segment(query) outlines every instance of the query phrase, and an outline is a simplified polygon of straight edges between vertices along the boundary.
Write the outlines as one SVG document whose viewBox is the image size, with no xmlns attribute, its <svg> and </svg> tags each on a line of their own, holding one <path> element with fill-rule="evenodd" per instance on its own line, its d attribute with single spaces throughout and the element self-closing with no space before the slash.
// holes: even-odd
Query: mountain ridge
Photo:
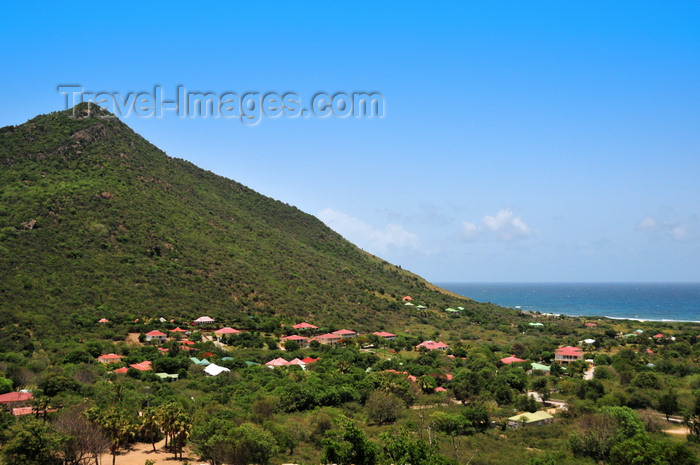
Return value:
<svg viewBox="0 0 700 465">
<path fill-rule="evenodd" d="M 187 161 L 170 157 L 99 106 L 89 114 L 85 103 L 70 110 L 38 116 L 21 125 L 0 128 L 0 267 L 11 275 L 0 286 L 8 314 L 20 319 L 23 305 L 33 305 L 54 313 L 95 317 L 162 313 L 178 316 L 204 314 L 241 320 L 259 315 L 282 318 L 317 318 L 330 325 L 351 324 L 369 328 L 416 317 L 416 311 L 401 305 L 400 298 L 407 294 L 433 308 L 459 301 L 465 306 L 480 306 L 467 298 L 455 295 L 356 247 L 312 215 L 256 192 L 239 183 L 199 168 Z"/>
</svg>

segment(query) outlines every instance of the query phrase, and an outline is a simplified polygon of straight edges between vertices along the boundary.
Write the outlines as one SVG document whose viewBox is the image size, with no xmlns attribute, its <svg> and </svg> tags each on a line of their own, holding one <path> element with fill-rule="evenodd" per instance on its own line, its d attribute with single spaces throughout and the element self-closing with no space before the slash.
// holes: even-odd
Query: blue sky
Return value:
<svg viewBox="0 0 700 465">
<path fill-rule="evenodd" d="M 700 281 L 700 2 L 501 2 L 437 3 L 353 2 L 341 7 L 333 2 L 273 2 L 123 3 L 107 5 L 62 2 L 5 5 L 0 22 L 0 125 L 19 124 L 36 115 L 65 108 L 65 97 L 56 91 L 60 84 L 79 84 L 87 91 L 145 92 L 157 85 L 173 97 L 179 84 L 192 91 L 297 93 L 305 105 L 316 92 L 380 92 L 385 100 L 384 118 L 264 118 L 254 127 L 229 118 L 178 118 L 171 113 L 159 118 L 123 117 L 131 127 L 172 156 L 182 158 L 315 215 L 362 248 L 434 281 Z"/>
</svg>

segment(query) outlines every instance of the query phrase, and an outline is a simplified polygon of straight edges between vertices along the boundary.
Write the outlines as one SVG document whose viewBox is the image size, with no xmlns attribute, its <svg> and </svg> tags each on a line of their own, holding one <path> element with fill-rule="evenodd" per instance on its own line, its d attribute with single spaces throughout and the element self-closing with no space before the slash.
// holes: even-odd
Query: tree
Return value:
<svg viewBox="0 0 700 465">
<path fill-rule="evenodd" d="M 250 423 L 244 423 L 237 427 L 234 422 L 219 418 L 215 418 L 203 424 L 199 424 L 194 428 L 192 439 L 195 449 L 204 459 L 209 460 L 216 465 L 226 464 L 231 465 L 247 465 L 253 463 L 261 465 L 267 465 L 277 449 L 276 442 L 271 433 L 260 426 Z"/>
<path fill-rule="evenodd" d="M 678 403 L 678 399 L 676 394 L 673 390 L 669 389 L 668 391 L 660 396 L 658 410 L 665 414 L 667 422 L 670 416 L 677 412 L 679 408 Z"/>
<path fill-rule="evenodd" d="M 143 435 L 149 438 L 154 452 L 156 451 L 156 445 L 155 447 L 156 438 L 160 430 L 161 423 L 158 409 L 154 407 L 149 407 L 144 411 L 141 419 L 140 430 Z"/>
<path fill-rule="evenodd" d="M 436 447 L 431 445 L 419 438 L 413 439 L 405 429 L 402 429 L 397 432 L 386 432 L 381 434 L 380 438 L 382 445 L 380 462 L 387 465 L 394 464 L 429 465 L 446 465 L 451 462 L 445 457 L 439 454 Z"/>
<path fill-rule="evenodd" d="M 0 452 L 4 465 L 62 465 L 62 461 L 60 451 L 67 438 L 61 434 L 50 424 L 30 418 L 27 422 L 16 424 L 10 430 L 10 439 Z"/>
<path fill-rule="evenodd" d="M 396 421 L 401 415 L 405 409 L 405 405 L 403 401 L 395 395 L 379 390 L 375 390 L 369 396 L 365 404 L 370 420 L 377 424 L 390 423 Z"/>
<path fill-rule="evenodd" d="M 126 446 L 135 433 L 136 425 L 128 413 L 123 410 L 116 407 L 111 407 L 106 410 L 102 410 L 94 407 L 85 411 L 86 418 L 98 424 L 110 439 L 110 452 L 112 456 L 112 465 L 116 463 L 116 455 L 119 449 Z"/>
<path fill-rule="evenodd" d="M 86 419 L 83 413 L 80 409 L 73 409 L 62 412 L 58 417 L 54 423 L 57 430 L 68 438 L 63 446 L 63 456 L 65 463 L 75 465 L 85 463 L 90 459 L 96 463 L 100 454 L 109 449 L 110 441 L 98 425 Z"/>
<path fill-rule="evenodd" d="M 323 463 L 332 463 L 340 465 L 374 465 L 377 461 L 377 447 L 370 441 L 365 436 L 361 429 L 348 419 L 344 417 L 339 417 L 336 421 L 340 430 L 331 430 L 326 433 L 326 437 L 322 442 L 323 448 L 322 459 Z"/>
</svg>

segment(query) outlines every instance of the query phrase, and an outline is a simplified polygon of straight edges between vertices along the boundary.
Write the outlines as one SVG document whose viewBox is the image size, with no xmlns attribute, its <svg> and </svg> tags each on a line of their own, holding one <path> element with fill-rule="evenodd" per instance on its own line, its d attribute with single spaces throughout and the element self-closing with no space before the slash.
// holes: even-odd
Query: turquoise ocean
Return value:
<svg viewBox="0 0 700 465">
<path fill-rule="evenodd" d="M 613 318 L 665 321 L 700 321 L 700 283 L 501 283 L 453 283 L 435 283 L 446 289 L 481 302 L 490 302 L 501 306 L 541 312 L 577 316 L 603 316 Z"/>
</svg>

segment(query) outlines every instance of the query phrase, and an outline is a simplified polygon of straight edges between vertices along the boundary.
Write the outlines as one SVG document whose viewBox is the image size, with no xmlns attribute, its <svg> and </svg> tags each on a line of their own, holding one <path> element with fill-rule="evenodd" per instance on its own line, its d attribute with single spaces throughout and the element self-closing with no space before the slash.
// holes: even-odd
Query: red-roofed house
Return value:
<svg viewBox="0 0 700 465">
<path fill-rule="evenodd" d="M 280 357 L 279 358 L 269 361 L 265 364 L 266 366 L 271 367 L 285 366 L 289 363 L 284 359 Z"/>
<path fill-rule="evenodd" d="M 306 364 L 308 364 L 313 363 L 319 360 L 319 358 L 306 357 L 306 358 L 300 360 Z"/>
<path fill-rule="evenodd" d="M 46 413 L 51 413 L 59 411 L 57 408 L 43 409 L 37 410 L 33 407 L 29 406 L 27 407 L 22 407 L 12 408 L 11 415 L 17 416 L 21 416 L 33 414 L 43 415 Z"/>
<path fill-rule="evenodd" d="M 33 399 L 33 396 L 31 392 L 11 392 L 4 394 L 0 395 L 0 404 L 6 405 L 10 403 L 25 402 Z"/>
<path fill-rule="evenodd" d="M 104 324 L 109 323 L 109 320 L 105 318 L 100 318 L 102 319 L 98 320 L 98 323 L 100 323 Z"/>
<path fill-rule="evenodd" d="M 439 386 L 434 389 L 434 392 L 446 392 L 447 390 L 446 388 Z"/>
<path fill-rule="evenodd" d="M 99 356 L 98 358 L 98 362 L 106 364 L 108 363 L 119 362 L 123 357 L 120 355 L 111 353 L 109 354 L 104 354 Z"/>
<path fill-rule="evenodd" d="M 418 350 L 422 347 L 424 347 L 429 350 L 445 350 L 449 348 L 449 345 L 445 344 L 441 342 L 429 341 L 424 341 L 416 346 L 417 351 Z"/>
<path fill-rule="evenodd" d="M 654 354 L 653 350 L 647 348 L 646 351 L 647 354 L 652 355 Z"/>
<path fill-rule="evenodd" d="M 118 374 L 125 374 L 128 372 L 128 368 L 126 367 L 123 367 L 113 370 L 113 373 Z"/>
<path fill-rule="evenodd" d="M 240 334 L 241 332 L 242 331 L 229 327 L 225 327 L 214 331 L 214 333 L 218 339 L 220 339 L 225 336 L 230 336 L 236 334 Z"/>
<path fill-rule="evenodd" d="M 318 327 L 314 325 L 304 322 L 291 326 L 295 329 L 318 329 Z"/>
<path fill-rule="evenodd" d="M 408 296 L 404 296 L 402 300 L 405 302 L 412 301 L 413 299 L 412 297 L 407 295 Z"/>
<path fill-rule="evenodd" d="M 574 361 L 579 360 L 583 360 L 583 353 L 581 348 L 571 346 L 556 348 L 555 355 L 555 362 L 560 364 L 567 365 Z"/>
<path fill-rule="evenodd" d="M 372 333 L 372 334 L 385 339 L 390 340 L 395 340 L 397 336 L 398 335 L 391 333 L 382 331 L 380 332 L 376 332 Z"/>
<path fill-rule="evenodd" d="M 134 368 L 140 371 L 147 371 L 152 369 L 152 362 L 148 361 L 144 361 L 139 363 L 133 364 L 131 364 L 130 367 Z"/>
<path fill-rule="evenodd" d="M 152 341 L 161 342 L 165 342 L 167 336 L 166 334 L 162 332 L 157 330 L 153 330 L 145 334 L 145 340 L 148 342 Z"/>
<path fill-rule="evenodd" d="M 352 338 L 357 337 L 358 333 L 354 331 L 345 329 L 343 329 L 336 331 L 332 332 L 332 334 L 340 336 L 343 338 Z"/>
<path fill-rule="evenodd" d="M 660 334 L 657 334 L 651 337 L 658 339 L 660 339 L 664 337 L 663 334 L 659 333 Z"/>
<path fill-rule="evenodd" d="M 318 341 L 319 343 L 327 345 L 334 345 L 338 343 L 342 338 L 342 336 L 330 333 L 328 333 L 323 335 L 317 336 L 314 339 Z"/>
<path fill-rule="evenodd" d="M 588 327 L 596 327 L 597 325 L 598 324 L 593 322 L 592 322 L 585 323 L 585 326 Z"/>
<path fill-rule="evenodd" d="M 297 335 L 293 335 L 289 336 L 286 336 L 280 339 L 283 341 L 293 341 L 297 342 L 302 349 L 308 347 L 310 340 L 309 338 Z"/>
<path fill-rule="evenodd" d="M 513 354 L 512 356 L 506 357 L 501 359 L 500 361 L 505 364 L 508 364 L 521 362 L 525 362 L 526 360 L 516 357 Z"/>
</svg>

